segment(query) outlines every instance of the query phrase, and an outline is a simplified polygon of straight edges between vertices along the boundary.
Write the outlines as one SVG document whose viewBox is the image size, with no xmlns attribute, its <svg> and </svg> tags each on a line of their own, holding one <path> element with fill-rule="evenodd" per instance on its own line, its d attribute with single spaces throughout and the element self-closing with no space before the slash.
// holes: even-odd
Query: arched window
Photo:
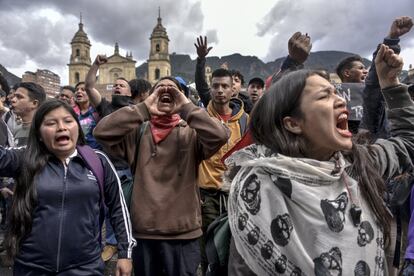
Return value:
<svg viewBox="0 0 414 276">
<path fill-rule="evenodd" d="M 75 84 L 79 83 L 80 81 L 80 76 L 79 72 L 75 72 Z"/>
<path fill-rule="evenodd" d="M 119 74 L 118 73 L 114 73 L 113 76 L 113 83 L 115 83 L 115 81 L 119 78 Z"/>
<path fill-rule="evenodd" d="M 160 71 L 157 67 L 157 69 L 155 69 L 155 78 L 157 81 L 160 77 Z"/>
<path fill-rule="evenodd" d="M 156 44 L 156 48 L 155 46 L 156 52 L 160 52 L 160 45 L 158 44 Z"/>
<path fill-rule="evenodd" d="M 76 49 L 76 56 L 79 57 L 80 55 L 80 49 Z"/>
</svg>

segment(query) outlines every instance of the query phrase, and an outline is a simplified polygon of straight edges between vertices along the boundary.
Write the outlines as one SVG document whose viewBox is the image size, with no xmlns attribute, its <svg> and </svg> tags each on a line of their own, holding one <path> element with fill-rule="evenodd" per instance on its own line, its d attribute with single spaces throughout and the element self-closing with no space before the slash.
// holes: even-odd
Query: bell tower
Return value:
<svg viewBox="0 0 414 276">
<path fill-rule="evenodd" d="M 75 34 L 71 42 L 71 52 L 70 61 L 68 65 L 69 69 L 69 85 L 75 86 L 79 81 L 85 81 L 86 76 L 91 66 L 90 50 L 91 44 L 85 31 L 83 30 L 82 15 L 80 15 L 80 21 L 78 30 Z"/>
<path fill-rule="evenodd" d="M 157 24 L 154 28 L 150 38 L 150 52 L 148 62 L 148 80 L 152 85 L 156 83 L 162 77 L 171 75 L 171 67 L 170 63 L 168 46 L 169 44 L 169 39 L 165 28 L 162 24 L 162 21 L 160 12 L 160 8 L 159 8 Z"/>
</svg>

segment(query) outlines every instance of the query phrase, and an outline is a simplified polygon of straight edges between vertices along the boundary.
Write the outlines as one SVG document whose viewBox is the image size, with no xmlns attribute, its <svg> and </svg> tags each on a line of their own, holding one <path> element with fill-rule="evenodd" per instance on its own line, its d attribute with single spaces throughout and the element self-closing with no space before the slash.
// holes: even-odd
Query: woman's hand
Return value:
<svg viewBox="0 0 414 276">
<path fill-rule="evenodd" d="M 162 87 L 158 87 L 160 88 L 156 88 L 144 101 L 144 105 L 145 104 L 150 114 L 153 115 L 159 116 L 166 115 L 166 113 L 158 109 L 158 105 L 159 97 L 164 89 L 166 88 Z"/>
<path fill-rule="evenodd" d="M 375 64 L 380 85 L 382 89 L 395 86 L 399 84 L 399 80 L 398 77 L 401 72 L 403 65 L 403 59 L 398 55 L 394 53 L 394 51 L 387 46 L 382 43 L 375 59 Z"/>
<path fill-rule="evenodd" d="M 131 259 L 118 259 L 117 263 L 116 272 L 116 276 L 130 276 L 132 272 L 132 263 Z"/>
<path fill-rule="evenodd" d="M 182 110 L 183 106 L 190 102 L 190 100 L 185 96 L 183 92 L 179 90 L 174 88 L 175 89 L 171 90 L 172 95 L 174 98 L 175 105 L 172 111 L 171 110 L 171 114 L 175 114 L 180 112 Z"/>
</svg>

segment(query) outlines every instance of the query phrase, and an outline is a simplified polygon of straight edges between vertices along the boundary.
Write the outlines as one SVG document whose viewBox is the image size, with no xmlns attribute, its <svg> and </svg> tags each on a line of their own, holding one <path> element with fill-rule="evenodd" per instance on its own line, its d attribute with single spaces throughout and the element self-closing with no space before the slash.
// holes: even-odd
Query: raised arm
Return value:
<svg viewBox="0 0 414 276">
<path fill-rule="evenodd" d="M 212 48 L 207 46 L 207 38 L 205 35 L 204 38 L 201 36 L 197 39 L 197 43 L 194 44 L 196 48 L 197 52 L 197 59 L 195 75 L 195 79 L 196 89 L 204 106 L 206 107 L 211 99 L 210 89 L 205 79 L 205 69 L 206 57 Z"/>
<path fill-rule="evenodd" d="M 291 37 L 288 42 L 288 55 L 283 62 L 281 67 L 279 71 L 274 74 L 272 78 L 272 84 L 281 78 L 280 77 L 289 72 L 297 70 L 303 68 L 303 64 L 309 56 L 312 45 L 310 36 L 307 33 L 303 34 L 300 32 L 296 32 Z"/>
<path fill-rule="evenodd" d="M 378 139 L 373 145 L 369 146 L 369 153 L 380 172 L 386 180 L 398 174 L 400 174 L 413 165 L 411 160 L 414 158 L 414 104 L 409 95 L 407 90 L 407 86 L 399 83 L 398 77 L 402 69 L 403 63 L 402 58 L 396 54 L 387 46 L 382 44 L 375 59 L 375 64 L 381 89 L 385 100 L 391 135 L 392 138 L 386 140 L 382 139 Z"/>
<path fill-rule="evenodd" d="M 374 52 L 371 66 L 365 81 L 365 87 L 363 95 L 363 115 L 360 128 L 365 129 L 372 133 L 374 137 L 384 138 L 389 136 L 385 114 L 385 106 L 384 99 L 382 95 L 378 79 L 375 63 L 375 59 L 380 46 L 379 44 L 377 48 Z M 400 54 L 400 47 L 399 45 L 400 37 L 410 31 L 413 25 L 413 21 L 410 17 L 404 16 L 395 19 L 392 23 L 388 34 L 384 39 L 383 43 L 391 48 L 396 54 Z"/>
<path fill-rule="evenodd" d="M 100 65 L 104 64 L 108 61 L 107 60 L 106 56 L 102 55 L 97 55 L 97 56 L 90 69 L 86 77 L 85 84 L 85 88 L 87 95 L 88 93 L 89 100 L 93 107 L 96 108 L 101 103 L 102 99 L 102 97 L 99 92 L 95 87 L 96 81 L 96 76 Z"/>
</svg>

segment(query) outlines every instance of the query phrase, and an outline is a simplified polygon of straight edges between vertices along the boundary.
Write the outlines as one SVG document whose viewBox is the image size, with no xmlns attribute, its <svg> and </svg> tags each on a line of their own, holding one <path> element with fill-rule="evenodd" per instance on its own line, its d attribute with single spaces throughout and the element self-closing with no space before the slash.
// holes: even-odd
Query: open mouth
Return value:
<svg viewBox="0 0 414 276">
<path fill-rule="evenodd" d="M 64 143 L 70 140 L 70 137 L 67 135 L 62 135 L 55 138 L 56 142 L 60 143 Z"/>
<path fill-rule="evenodd" d="M 352 133 L 348 130 L 348 112 L 346 111 L 344 112 L 343 112 L 337 117 L 337 121 L 336 128 L 339 133 L 343 136 L 348 137 L 352 137 Z"/>
<path fill-rule="evenodd" d="M 173 102 L 173 98 L 171 94 L 166 92 L 167 93 L 162 93 L 159 99 L 161 103 L 171 103 Z"/>
</svg>

